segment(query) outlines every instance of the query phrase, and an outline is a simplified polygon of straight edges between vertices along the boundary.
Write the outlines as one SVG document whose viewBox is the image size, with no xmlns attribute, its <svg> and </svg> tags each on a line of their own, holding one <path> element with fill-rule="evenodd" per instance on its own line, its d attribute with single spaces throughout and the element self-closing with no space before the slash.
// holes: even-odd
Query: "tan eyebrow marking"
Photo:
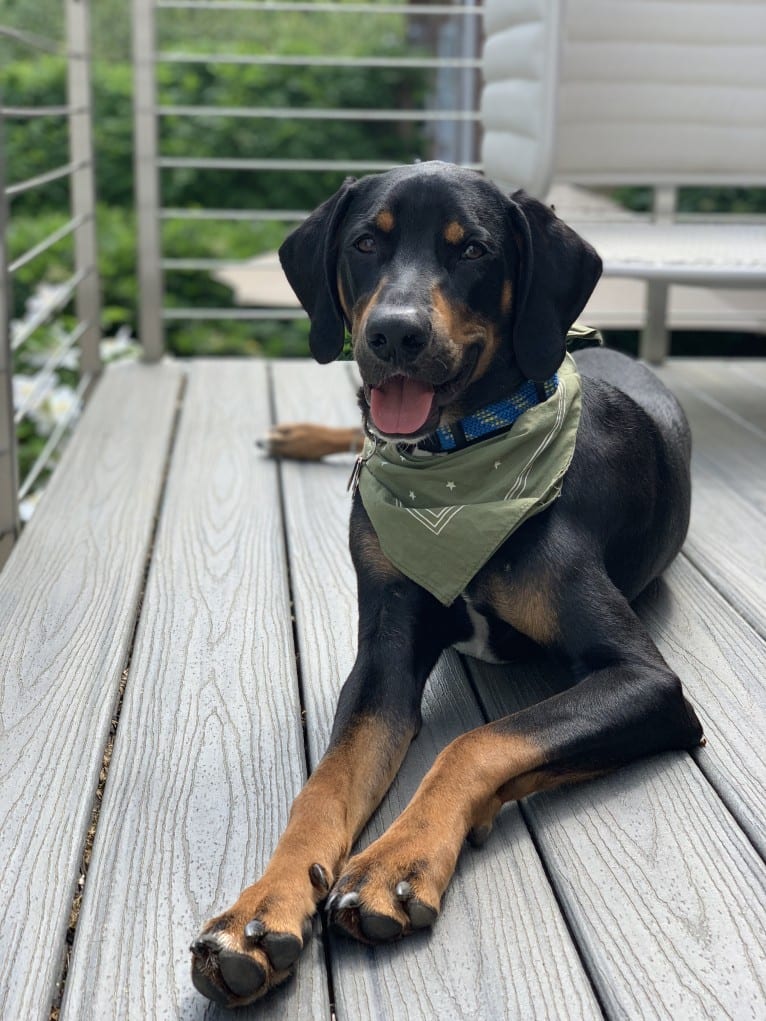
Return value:
<svg viewBox="0 0 766 1021">
<path fill-rule="evenodd" d="M 379 229 L 384 232 L 389 233 L 393 230 L 395 223 L 394 217 L 390 210 L 383 209 L 376 215 L 375 223 Z"/>
<path fill-rule="evenodd" d="M 455 245 L 461 242 L 465 235 L 465 230 L 460 224 L 455 221 L 453 221 L 448 224 L 444 230 L 444 238 L 449 243 Z"/>
</svg>

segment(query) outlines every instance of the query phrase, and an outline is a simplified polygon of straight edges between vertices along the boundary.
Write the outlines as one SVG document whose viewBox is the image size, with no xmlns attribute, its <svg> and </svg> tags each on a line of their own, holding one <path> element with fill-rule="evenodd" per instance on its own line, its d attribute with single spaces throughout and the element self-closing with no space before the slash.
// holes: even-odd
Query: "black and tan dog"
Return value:
<svg viewBox="0 0 766 1021">
<path fill-rule="evenodd" d="M 644 755 L 700 744 L 703 730 L 674 676 L 629 604 L 671 562 L 685 538 L 690 502 L 688 426 L 676 401 L 647 368 L 611 351 L 582 351 L 576 358 L 582 382 L 582 410 L 575 452 L 558 500 L 518 528 L 468 584 L 464 594 L 448 607 L 401 573 L 384 554 L 358 494 L 352 503 L 350 547 L 358 578 L 359 644 L 355 665 L 341 693 L 329 748 L 293 805 L 288 825 L 262 878 L 246 889 L 230 909 L 208 922 L 192 947 L 194 984 L 210 999 L 232 1006 L 250 1003 L 287 977 L 303 946 L 316 908 L 325 900 L 331 921 L 359 939 L 378 943 L 433 924 L 466 837 L 483 838 L 502 804 L 556 785 L 600 774 Z M 566 331 L 581 311 L 601 272 L 597 254 L 545 206 L 520 192 L 509 198 L 476 173 L 432 162 L 348 182 L 287 239 L 280 253 L 288 278 L 311 318 L 311 350 L 321 363 L 338 357 L 348 327 L 364 386 L 360 397 L 367 426 L 387 438 L 415 444 L 517 389 L 525 380 L 547 380 L 564 359 Z M 350 856 L 355 840 L 391 783 L 419 726 L 421 697 L 428 676 L 445 647 L 471 642 L 477 622 L 490 657 L 510 659 L 518 642 L 530 639 L 570 663 L 577 681 L 566 692 L 458 738 L 439 755 L 406 810 L 384 835 L 358 855 Z M 339 438 L 331 434 L 317 439 L 329 450 Z"/>
</svg>

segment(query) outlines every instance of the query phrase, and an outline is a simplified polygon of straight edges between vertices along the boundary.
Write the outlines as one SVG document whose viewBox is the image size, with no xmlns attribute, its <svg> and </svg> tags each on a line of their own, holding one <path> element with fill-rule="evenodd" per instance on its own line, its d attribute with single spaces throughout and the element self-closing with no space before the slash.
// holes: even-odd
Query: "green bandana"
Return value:
<svg viewBox="0 0 766 1021">
<path fill-rule="evenodd" d="M 559 386 L 550 398 L 524 412 L 509 431 L 456 452 L 430 453 L 416 449 L 406 453 L 396 444 L 366 439 L 359 488 L 363 502 L 386 556 L 407 576 L 433 594 L 443 605 L 450 605 L 506 539 L 527 519 L 544 510 L 559 496 L 565 474 L 573 456 L 581 409 L 580 380 L 573 359 L 568 354 L 558 371 Z"/>
</svg>

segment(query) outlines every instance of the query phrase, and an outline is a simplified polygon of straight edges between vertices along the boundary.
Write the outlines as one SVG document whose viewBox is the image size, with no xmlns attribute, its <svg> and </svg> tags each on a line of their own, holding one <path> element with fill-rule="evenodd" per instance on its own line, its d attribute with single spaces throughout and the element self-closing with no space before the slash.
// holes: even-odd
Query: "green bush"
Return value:
<svg viewBox="0 0 766 1021">
<path fill-rule="evenodd" d="M 687 187 L 679 189 L 678 200 L 678 211 L 684 213 L 694 213 L 749 214 L 766 212 L 766 188 L 722 187 Z M 613 191 L 613 197 L 627 208 L 637 212 L 650 212 L 652 207 L 652 190 L 647 187 L 621 187 Z"/>
</svg>

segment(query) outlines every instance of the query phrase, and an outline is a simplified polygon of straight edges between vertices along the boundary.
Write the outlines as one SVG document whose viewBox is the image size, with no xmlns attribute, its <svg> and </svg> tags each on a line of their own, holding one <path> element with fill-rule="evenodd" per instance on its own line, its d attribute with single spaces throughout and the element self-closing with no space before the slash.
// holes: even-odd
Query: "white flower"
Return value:
<svg viewBox="0 0 766 1021">
<path fill-rule="evenodd" d="M 29 521 L 37 506 L 44 490 L 41 488 L 32 492 L 23 500 L 19 504 L 19 514 L 21 521 L 25 523 Z"/>
<path fill-rule="evenodd" d="M 130 327 L 122 324 L 118 329 L 114 338 L 107 338 L 101 341 L 100 346 L 101 359 L 105 362 L 109 362 L 125 358 L 137 358 L 140 352 L 140 346 L 132 336 Z"/>
<path fill-rule="evenodd" d="M 26 305 L 26 318 L 31 318 L 45 308 L 51 305 L 55 305 L 63 296 L 67 289 L 67 284 L 59 284 L 41 283 L 27 300 Z"/>
<path fill-rule="evenodd" d="M 81 402 L 74 389 L 65 385 L 60 385 L 53 390 L 46 402 L 50 413 L 52 417 L 57 424 L 74 413 L 80 413 Z"/>
<path fill-rule="evenodd" d="M 14 408 L 18 409 L 22 404 L 26 402 L 36 387 L 36 377 L 20 374 L 13 376 L 13 400 Z"/>
<path fill-rule="evenodd" d="M 59 385 L 48 392 L 45 397 L 35 409 L 30 412 L 30 417 L 42 435 L 48 435 L 56 426 L 73 413 L 79 414 L 81 402 L 72 388 L 65 385 Z"/>
</svg>

